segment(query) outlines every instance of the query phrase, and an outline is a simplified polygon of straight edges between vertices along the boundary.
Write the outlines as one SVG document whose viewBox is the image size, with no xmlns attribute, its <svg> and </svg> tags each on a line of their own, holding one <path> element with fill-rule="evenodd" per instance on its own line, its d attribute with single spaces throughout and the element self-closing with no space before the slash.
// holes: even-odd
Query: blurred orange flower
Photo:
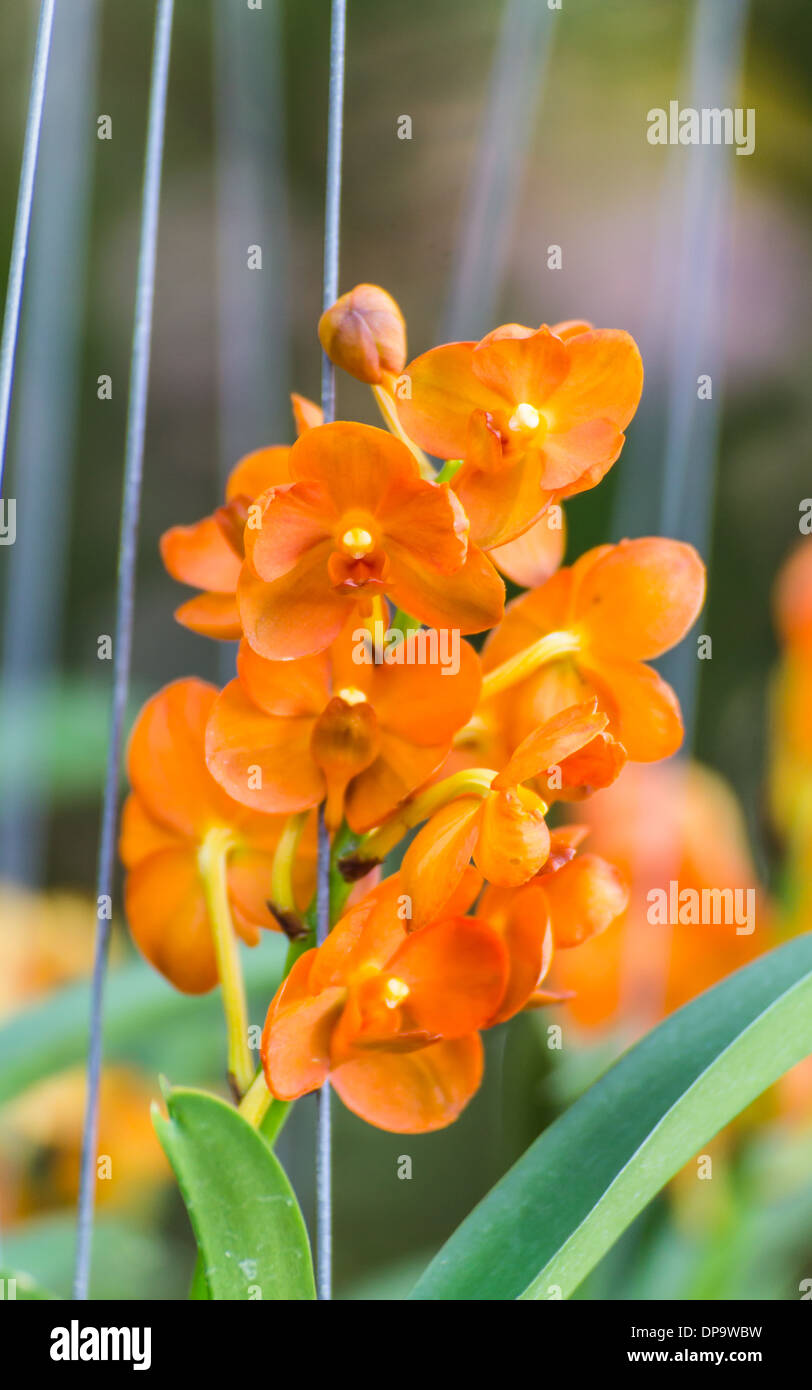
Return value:
<svg viewBox="0 0 812 1390">
<path fill-rule="evenodd" d="M 502 614 L 505 587 L 483 553 L 468 543 L 468 522 L 450 488 L 425 481 L 409 448 L 383 430 L 341 421 L 307 430 L 290 450 L 291 485 L 271 488 L 259 499 L 262 510 L 255 527 L 250 520 L 245 530 L 246 556 L 238 588 L 240 614 L 246 639 L 259 654 L 273 661 L 305 656 L 326 648 L 353 614 L 369 615 L 373 600 L 389 595 L 397 605 L 427 624 L 471 633 L 492 626 Z"/>
<path fill-rule="evenodd" d="M 363 628 L 354 630 L 352 619 L 327 651 L 285 662 L 267 662 L 242 641 L 237 660 L 239 678 L 226 686 L 213 705 L 206 736 L 206 753 L 209 769 L 227 792 L 245 805 L 267 812 L 288 813 L 313 808 L 326 798 L 327 824 L 336 829 L 345 813 L 353 831 L 366 831 L 384 819 L 443 763 L 455 733 L 468 721 L 476 704 L 481 680 L 478 656 L 467 643 L 461 642 L 458 670 L 436 664 L 415 664 L 433 634 L 405 635 L 400 652 L 401 664 L 373 664 Z"/>
<path fill-rule="evenodd" d="M 574 321 L 534 330 L 513 323 L 501 326 L 479 341 L 445 344 L 420 355 L 405 370 L 410 390 L 397 392 L 398 415 L 408 434 L 425 450 L 446 459 L 465 459 L 453 482 L 471 523 L 471 538 L 486 548 L 506 543 L 526 530 L 550 504 L 596 485 L 622 451 L 625 429 L 636 410 L 642 390 L 643 373 L 639 350 L 630 335 L 622 331 L 593 329 L 589 324 Z"/>
<path fill-rule="evenodd" d="M 608 728 L 633 761 L 654 761 L 671 755 L 681 744 L 683 729 L 678 702 L 672 689 L 646 662 L 673 647 L 692 626 L 704 599 L 705 569 L 694 548 L 684 543 L 660 538 L 645 538 L 597 547 L 585 553 L 573 566 L 559 570 L 544 586 L 512 602 L 500 627 L 488 637 L 483 653 L 483 699 L 498 698 L 497 714 L 510 746 L 515 746 L 533 728 L 554 713 L 594 694 L 608 717 Z"/>
<path fill-rule="evenodd" d="M 205 730 L 218 690 L 194 678 L 171 683 L 145 703 L 133 729 L 128 752 L 128 776 L 133 789 L 124 806 L 119 851 L 126 870 L 125 909 L 132 934 L 143 955 L 181 991 L 193 994 L 208 992 L 218 981 L 218 969 L 204 879 L 206 862 L 223 856 L 225 888 L 235 931 L 249 946 L 258 943 L 261 928 L 280 927 L 268 907 L 272 860 L 284 820 L 248 810 L 227 796 L 207 769 L 204 753 Z M 301 857 L 299 894 L 305 906 L 313 883 L 313 855 Z"/>
</svg>

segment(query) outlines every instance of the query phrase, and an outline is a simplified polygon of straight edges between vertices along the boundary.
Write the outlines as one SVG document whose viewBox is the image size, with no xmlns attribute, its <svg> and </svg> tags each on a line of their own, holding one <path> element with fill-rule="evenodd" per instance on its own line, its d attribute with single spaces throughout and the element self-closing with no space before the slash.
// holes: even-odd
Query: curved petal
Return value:
<svg viewBox="0 0 812 1390">
<path fill-rule="evenodd" d="M 505 789 L 542 775 L 555 766 L 559 765 L 589 742 L 607 726 L 608 718 L 606 714 L 597 710 L 597 700 L 594 699 L 566 708 L 532 731 L 517 747 L 506 766 L 492 782 L 493 790 Z"/>
<path fill-rule="evenodd" d="M 122 809 L 119 843 L 119 856 L 125 868 L 130 869 L 143 859 L 160 850 L 179 848 L 179 838 L 176 833 L 155 821 L 138 795 L 132 792 L 127 798 Z"/>
<path fill-rule="evenodd" d="M 288 575 L 315 553 L 328 555 L 332 547 L 332 525 L 335 519 L 326 490 L 315 483 L 295 483 L 272 490 L 262 497 L 260 523 L 256 528 L 246 527 L 246 543 L 252 566 L 259 577 L 269 584 Z"/>
<path fill-rule="evenodd" d="M 576 857 L 556 872 L 543 878 L 544 890 L 548 903 L 555 945 L 559 948 L 572 948 L 607 929 L 626 909 L 629 899 L 628 887 L 620 872 L 614 865 L 594 854 L 587 853 Z"/>
<path fill-rule="evenodd" d="M 703 603 L 705 591 L 705 569 L 695 549 L 686 543 L 656 537 L 621 541 L 590 568 L 579 585 L 576 604 L 578 622 L 587 631 L 590 647 L 596 652 L 629 660 L 648 660 L 670 649 L 684 636 L 694 622 Z"/>
<path fill-rule="evenodd" d="M 288 483 L 290 479 L 289 463 L 290 447 L 280 445 L 266 447 L 249 453 L 239 460 L 229 475 L 226 486 L 226 500 L 230 501 L 239 496 L 245 496 L 253 500 L 269 488 Z"/>
<path fill-rule="evenodd" d="M 527 403 L 537 408 L 547 405 L 548 400 L 566 378 L 569 364 L 568 350 L 559 338 L 551 333 L 548 326 L 544 325 L 529 336 L 498 336 L 491 334 L 476 346 L 472 355 L 472 369 L 477 378 L 487 387 L 512 404 Z"/>
<path fill-rule="evenodd" d="M 375 1127 L 398 1133 L 425 1133 L 446 1127 L 456 1119 L 480 1086 L 484 1064 L 482 1044 L 477 1033 L 465 1038 L 443 1041 L 411 1053 L 391 1053 L 372 1051 L 339 1067 L 331 1076 L 332 1085 L 348 1109 Z"/>
<path fill-rule="evenodd" d="M 527 530 L 513 540 L 490 549 L 488 553 L 491 560 L 504 575 L 516 584 L 529 589 L 544 584 L 561 565 L 566 547 L 566 532 L 560 508 L 549 509 Z"/>
<path fill-rule="evenodd" d="M 546 406 L 557 432 L 596 418 L 605 418 L 620 430 L 624 430 L 634 415 L 642 393 L 643 379 L 642 359 L 634 339 L 626 331 L 593 329 L 576 335 L 567 335 L 568 369 L 564 380 Z"/>
<path fill-rule="evenodd" d="M 477 914 L 498 928 L 507 948 L 510 964 L 507 985 L 497 1010 L 487 1026 L 493 1026 L 512 1017 L 524 1007 L 549 965 L 552 955 L 552 936 L 549 926 L 549 915 L 546 896 L 540 884 L 532 882 L 517 890 L 490 887 L 485 891 Z"/>
<path fill-rule="evenodd" d="M 417 462 L 408 447 L 384 429 L 351 422 L 339 421 L 307 429 L 292 447 L 290 464 L 292 477 L 316 485 L 328 495 L 335 515 L 340 516 L 360 508 L 376 516 L 392 492 L 421 481 Z"/>
<path fill-rule="evenodd" d="M 192 848 L 160 850 L 141 861 L 126 877 L 124 892 L 125 913 L 133 938 L 145 958 L 180 991 L 190 994 L 202 994 L 213 988 L 218 978 L 216 961 L 207 910 L 197 867 L 196 855 Z"/>
<path fill-rule="evenodd" d="M 484 1026 L 499 1004 L 505 989 L 508 967 L 507 951 L 497 932 L 480 919 L 459 917 L 443 919 L 411 933 L 387 965 L 387 971 L 410 991 L 403 1002 L 402 1011 L 411 1028 L 447 1038 L 461 1037 Z"/>
<path fill-rule="evenodd" d="M 558 571 L 541 587 L 519 597 L 508 604 L 502 621 L 494 632 L 489 635 L 482 652 L 483 671 L 489 672 L 520 651 L 530 646 L 550 631 L 566 629 L 569 625 L 574 587 L 574 570 L 569 567 Z"/>
<path fill-rule="evenodd" d="M 377 508 L 377 516 L 382 529 L 384 546 L 389 554 L 393 546 L 413 557 L 414 561 L 440 574 L 452 574 L 460 569 L 466 557 L 469 524 L 468 519 L 455 493 L 445 484 L 438 485 L 419 478 L 406 485 L 393 486 Z"/>
<path fill-rule="evenodd" d="M 128 749 L 127 766 L 130 783 L 154 819 L 179 835 L 197 840 L 213 825 L 227 826 L 233 823 L 235 806 L 207 770 L 204 753 L 205 729 L 217 692 L 215 687 L 193 678 L 173 682 L 152 696 L 143 707 L 132 730 Z"/>
<path fill-rule="evenodd" d="M 238 640 L 243 634 L 237 604 L 236 596 L 233 592 L 228 594 L 204 593 L 189 600 L 175 610 L 174 617 L 179 624 L 203 636 L 223 640 Z"/>
<path fill-rule="evenodd" d="M 341 987 L 331 987 L 314 994 L 308 994 L 306 990 L 315 952 L 311 951 L 301 956 L 271 1003 L 263 1031 L 261 1046 L 262 1064 L 269 1089 L 277 1099 L 292 1100 L 319 1088 L 328 1076 L 330 1039 L 343 1007 L 347 991 Z"/>
<path fill-rule="evenodd" d="M 290 399 L 295 422 L 297 437 L 307 430 L 323 423 L 323 413 L 321 407 L 310 399 L 296 393 L 291 393 Z"/>
<path fill-rule="evenodd" d="M 428 625 L 440 628 L 456 628 L 464 635 L 494 627 L 501 618 L 504 606 L 504 584 L 485 554 L 475 546 L 470 546 L 464 566 L 453 574 L 440 574 L 417 562 L 406 548 L 389 545 L 388 550 L 391 562 L 391 577 L 388 587 L 394 601 L 404 610 Z"/>
<path fill-rule="evenodd" d="M 448 750 L 448 745 L 421 747 L 386 731 L 380 731 L 377 757 L 373 763 L 354 777 L 348 788 L 345 801 L 345 812 L 348 823 L 355 832 L 362 833 L 379 824 L 391 814 L 401 802 L 431 777 L 441 765 Z"/>
<path fill-rule="evenodd" d="M 500 886 L 515 887 L 522 885 L 539 870 L 548 857 L 550 846 L 550 835 L 544 818 L 543 803 L 532 794 L 521 789 L 517 791 L 496 791 L 489 794 L 483 803 L 480 834 L 474 849 L 474 862 L 487 881 Z"/>
<path fill-rule="evenodd" d="M 589 668 L 583 668 L 598 696 L 600 704 L 609 715 L 609 731 L 624 747 L 630 761 L 649 762 L 669 757 L 680 748 L 684 732 L 679 703 L 673 690 L 654 669 L 640 662 L 599 660 L 590 657 Z"/>
<path fill-rule="evenodd" d="M 190 526 L 176 526 L 164 532 L 160 539 L 160 551 L 166 569 L 173 578 L 188 585 L 218 594 L 234 594 L 242 562 L 227 541 L 216 519 L 211 515 Z"/>
<path fill-rule="evenodd" d="M 409 847 L 404 857 L 401 871 L 403 890 L 411 899 L 410 927 L 416 928 L 438 917 L 455 891 L 468 866 L 479 835 L 481 800 L 468 797 L 457 800 L 439 810 L 422 828 Z"/>
<path fill-rule="evenodd" d="M 265 713 L 282 716 L 309 716 L 315 719 L 330 700 L 330 659 L 326 652 L 288 661 L 269 661 L 257 654 L 247 642 L 242 641 L 237 656 L 237 668 L 239 680 L 248 698 Z"/>
<path fill-rule="evenodd" d="M 232 798 L 255 811 L 276 814 L 287 814 L 309 809 L 320 803 L 325 791 L 324 776 L 311 755 L 311 741 L 314 725 L 312 716 L 288 717 L 264 713 L 249 699 L 239 680 L 228 684 L 214 702 L 207 725 L 205 744 L 207 765 L 211 774 Z"/>
<path fill-rule="evenodd" d="M 324 650 L 333 641 L 355 606 L 355 599 L 336 592 L 330 584 L 326 569 L 331 546 L 327 542 L 310 550 L 288 574 L 272 583 L 266 583 L 257 576 L 248 562 L 243 565 L 237 591 L 237 599 L 241 622 L 246 639 L 254 651 L 270 660 L 290 660 Z"/>
<path fill-rule="evenodd" d="M 404 376 L 409 382 L 409 396 L 396 392 L 396 404 L 400 421 L 409 436 L 424 449 L 441 458 L 463 457 L 466 449 L 469 420 L 473 411 L 502 412 L 510 407 L 510 399 L 488 388 L 473 372 L 472 359 L 476 343 L 458 342 L 437 347 L 414 359 L 406 368 Z"/>
<path fill-rule="evenodd" d="M 619 456 L 625 441 L 625 435 L 606 419 L 596 419 L 583 422 L 566 431 L 558 432 L 552 430 L 545 436 L 542 447 L 544 464 L 542 477 L 545 487 L 561 491 L 563 496 L 573 496 L 596 485 Z"/>
<path fill-rule="evenodd" d="M 532 526 L 549 505 L 551 494 L 543 485 L 543 459 L 538 450 L 530 449 L 523 452 L 513 461 L 508 459 L 499 470 L 479 468 L 473 460 L 467 460 L 453 480 L 453 485 L 469 518 L 471 541 L 488 549 L 508 543 Z"/>
<path fill-rule="evenodd" d="M 381 729 L 420 746 L 436 746 L 451 741 L 455 733 L 467 723 L 475 709 L 481 683 L 480 660 L 469 643 L 461 641 L 455 654 L 452 632 L 422 629 L 406 635 L 400 647 L 391 653 L 392 660 L 373 667 L 368 697 L 374 706 Z"/>
</svg>

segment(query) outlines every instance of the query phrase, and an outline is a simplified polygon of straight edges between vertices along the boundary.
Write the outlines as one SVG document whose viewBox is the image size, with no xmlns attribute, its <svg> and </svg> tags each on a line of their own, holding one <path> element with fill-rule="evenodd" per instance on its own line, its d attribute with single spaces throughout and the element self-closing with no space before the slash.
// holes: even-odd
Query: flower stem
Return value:
<svg viewBox="0 0 812 1390">
<path fill-rule="evenodd" d="M 390 432 L 408 447 L 417 462 L 423 479 L 435 482 L 436 472 L 426 455 L 410 438 L 401 424 L 398 415 L 393 392 L 389 382 L 371 387 L 382 416 Z"/>
<path fill-rule="evenodd" d="M 274 906 L 284 912 L 295 912 L 296 908 L 293 884 L 293 872 L 295 860 L 308 812 L 301 812 L 289 816 L 279 839 L 273 859 L 271 882 L 271 900 Z"/>
<path fill-rule="evenodd" d="M 217 827 L 208 833 L 199 849 L 198 860 L 212 933 L 226 1021 L 229 1072 L 240 1096 L 244 1096 L 253 1083 L 255 1070 L 248 1042 L 248 1017 L 238 944 L 231 918 L 227 884 L 227 855 L 234 842 L 229 831 Z"/>
<path fill-rule="evenodd" d="M 488 699 L 526 678 L 546 664 L 579 650 L 580 640 L 576 633 L 564 630 L 548 633 L 530 646 L 515 654 L 483 677 L 481 693 L 481 699 Z"/>
<path fill-rule="evenodd" d="M 354 854 L 347 857 L 352 861 L 370 861 L 370 866 L 381 861 L 395 847 L 408 831 L 427 819 L 435 812 L 451 802 L 467 796 L 482 797 L 489 791 L 496 772 L 487 768 L 474 768 L 461 771 L 432 786 L 405 803 L 395 815 L 381 826 L 362 837 Z"/>
</svg>

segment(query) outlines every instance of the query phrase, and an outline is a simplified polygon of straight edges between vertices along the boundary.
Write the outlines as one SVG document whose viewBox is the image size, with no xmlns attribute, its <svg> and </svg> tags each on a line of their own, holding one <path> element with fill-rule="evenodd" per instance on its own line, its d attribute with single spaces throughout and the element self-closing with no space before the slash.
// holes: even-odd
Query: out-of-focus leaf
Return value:
<svg viewBox="0 0 812 1390">
<path fill-rule="evenodd" d="M 179 1088 L 168 1090 L 166 1097 L 168 1118 L 155 1111 L 154 1126 L 177 1178 L 196 1237 L 210 1297 L 215 1300 L 307 1300 L 315 1298 L 312 1262 L 306 1229 L 295 1195 L 279 1162 L 262 1136 L 232 1107 L 217 1098 L 200 1091 Z"/>
<path fill-rule="evenodd" d="M 655 1193 L 718 1131 L 788 1069 L 812 1051 L 812 936 L 792 941 L 740 970 L 668 1018 L 632 1049 L 542 1135 L 466 1219 L 435 1258 L 413 1290 L 413 1299 L 452 1300 L 568 1297 Z"/>
<path fill-rule="evenodd" d="M 101 1209 L 95 1217 L 90 1290 L 90 1299 L 116 1300 L 170 1300 L 184 1297 L 183 1281 L 177 1272 L 182 1266 L 184 1251 L 177 1243 L 170 1242 L 140 1216 L 138 1229 L 133 1219 Z M 72 1209 L 38 1216 L 3 1232 L 3 1258 L 6 1265 L 29 1271 L 38 1284 L 51 1290 L 57 1298 L 70 1299 L 75 1258 L 76 1212 Z"/>
</svg>

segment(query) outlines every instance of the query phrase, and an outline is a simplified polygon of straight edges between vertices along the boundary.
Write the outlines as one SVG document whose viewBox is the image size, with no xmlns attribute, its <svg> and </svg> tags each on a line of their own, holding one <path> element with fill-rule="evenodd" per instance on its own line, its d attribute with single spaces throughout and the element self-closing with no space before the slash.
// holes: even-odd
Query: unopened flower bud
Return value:
<svg viewBox="0 0 812 1390">
<path fill-rule="evenodd" d="M 371 385 L 381 384 L 385 374 L 400 375 L 406 363 L 406 334 L 405 323 L 398 304 L 386 291 L 375 285 L 361 284 L 339 298 L 321 317 L 318 329 L 321 345 L 331 361 L 356 378 Z"/>
</svg>

